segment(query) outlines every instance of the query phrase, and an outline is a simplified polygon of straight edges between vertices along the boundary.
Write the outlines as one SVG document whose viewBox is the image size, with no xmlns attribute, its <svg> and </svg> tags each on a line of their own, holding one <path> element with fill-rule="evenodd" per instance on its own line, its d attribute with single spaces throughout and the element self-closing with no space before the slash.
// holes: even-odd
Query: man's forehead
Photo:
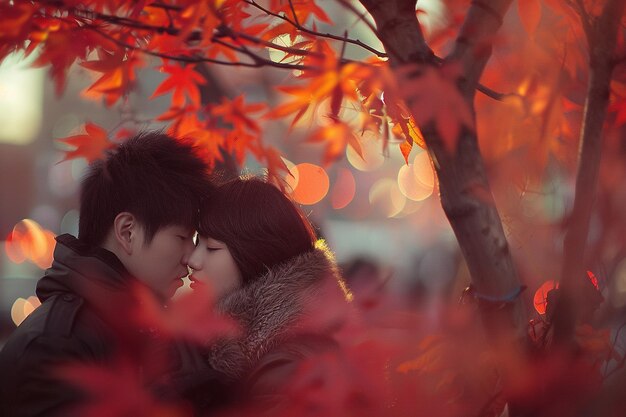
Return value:
<svg viewBox="0 0 626 417">
<path fill-rule="evenodd" d="M 191 234 L 195 232 L 195 227 L 188 225 L 177 224 L 173 224 L 164 227 L 160 230 L 175 232 L 187 234 Z"/>
</svg>

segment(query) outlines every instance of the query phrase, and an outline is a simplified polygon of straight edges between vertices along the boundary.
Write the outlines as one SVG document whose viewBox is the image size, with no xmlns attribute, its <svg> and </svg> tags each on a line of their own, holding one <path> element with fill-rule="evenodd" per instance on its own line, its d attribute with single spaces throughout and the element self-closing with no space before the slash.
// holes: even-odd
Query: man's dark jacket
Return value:
<svg viewBox="0 0 626 417">
<path fill-rule="evenodd" d="M 68 383 L 59 375 L 65 365 L 81 363 L 110 366 L 113 360 L 121 355 L 139 367 L 159 351 L 167 351 L 168 355 L 157 358 L 170 360 L 167 371 L 175 375 L 177 369 L 192 369 L 201 363 L 189 363 L 195 360 L 189 349 L 172 348 L 172 343 L 165 345 L 137 327 L 131 319 L 135 305 L 129 290 L 129 284 L 133 279 L 116 256 L 105 249 L 89 247 L 67 233 L 58 237 L 52 266 L 37 284 L 37 295 L 42 303 L 13 333 L 0 353 L 0 417 L 65 416 L 85 401 L 85 393 Z M 170 389 L 161 389 L 163 395 L 170 395 L 175 387 L 183 397 L 186 383 L 196 386 L 204 381 L 187 381 L 183 374 L 172 379 L 178 385 Z M 210 373 L 205 386 L 217 388 L 216 378 Z M 210 391 L 203 390 L 204 401 L 209 401 Z"/>
</svg>

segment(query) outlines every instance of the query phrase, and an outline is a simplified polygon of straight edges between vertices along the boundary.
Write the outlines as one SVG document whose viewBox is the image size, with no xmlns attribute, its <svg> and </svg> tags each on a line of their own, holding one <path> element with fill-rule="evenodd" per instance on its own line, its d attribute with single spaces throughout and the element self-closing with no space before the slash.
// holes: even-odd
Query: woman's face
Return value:
<svg viewBox="0 0 626 417">
<path fill-rule="evenodd" d="M 242 275 L 233 258 L 226 244 L 220 241 L 207 237 L 198 236 L 196 248 L 191 255 L 188 261 L 188 265 L 193 271 L 189 277 L 192 281 L 191 285 L 192 289 L 202 285 L 210 285 L 217 299 L 221 299 L 226 295 L 241 286 L 242 282 Z"/>
</svg>

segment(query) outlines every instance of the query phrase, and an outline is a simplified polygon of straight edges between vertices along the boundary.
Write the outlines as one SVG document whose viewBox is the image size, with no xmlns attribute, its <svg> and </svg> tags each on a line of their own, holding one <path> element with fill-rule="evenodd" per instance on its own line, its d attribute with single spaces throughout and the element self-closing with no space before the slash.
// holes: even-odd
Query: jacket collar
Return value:
<svg viewBox="0 0 626 417">
<path fill-rule="evenodd" d="M 239 379 L 256 364 L 260 358 L 282 342 L 292 337 L 299 331 L 305 331 L 302 325 L 311 314 L 310 305 L 316 305 L 330 290 L 344 306 L 351 296 L 339 272 L 333 255 L 323 240 L 319 240 L 314 249 L 298 256 L 271 269 L 248 285 L 233 292 L 219 303 L 218 308 L 240 322 L 244 330 L 243 336 L 237 339 L 223 340 L 211 347 L 208 354 L 208 359 L 211 365 L 233 379 Z M 327 322 L 315 327 L 316 331 L 330 331 L 332 326 Z"/>
<path fill-rule="evenodd" d="M 37 294 L 42 302 L 56 294 L 71 292 L 89 300 L 94 296 L 94 286 L 107 292 L 124 290 L 132 279 L 130 274 L 118 258 L 111 252 L 99 247 L 90 247 L 71 235 L 63 234 L 56 238 L 57 242 L 54 252 L 54 257 L 52 265 L 45 273 L 44 277 L 37 283 Z"/>
</svg>

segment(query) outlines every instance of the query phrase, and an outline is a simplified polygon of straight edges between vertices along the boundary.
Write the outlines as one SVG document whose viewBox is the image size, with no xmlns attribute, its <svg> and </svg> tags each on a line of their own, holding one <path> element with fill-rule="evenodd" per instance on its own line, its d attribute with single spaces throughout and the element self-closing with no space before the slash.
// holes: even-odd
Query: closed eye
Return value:
<svg viewBox="0 0 626 417">
<path fill-rule="evenodd" d="M 221 248 L 207 247 L 206 246 L 206 250 L 210 252 L 216 251 L 220 249 Z"/>
</svg>

